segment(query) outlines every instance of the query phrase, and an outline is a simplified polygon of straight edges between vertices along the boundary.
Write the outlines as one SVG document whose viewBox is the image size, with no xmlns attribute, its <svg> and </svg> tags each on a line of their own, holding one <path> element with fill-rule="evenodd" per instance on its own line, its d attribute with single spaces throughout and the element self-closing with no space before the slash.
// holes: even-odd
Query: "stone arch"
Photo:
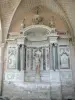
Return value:
<svg viewBox="0 0 75 100">
<path fill-rule="evenodd" d="M 24 3 L 24 1 L 21 0 L 20 4 L 18 5 L 17 9 L 15 10 L 15 12 L 12 18 L 12 20 L 9 28 L 9 32 L 11 32 L 11 27 L 15 21 L 15 24 L 17 24 L 16 21 L 18 22 L 18 18 L 20 20 L 20 23 L 23 20 L 25 13 L 26 13 L 31 10 L 30 9 L 40 4 L 42 4 L 43 1 L 42 0 L 38 0 L 37 2 L 35 2 L 35 4 L 32 5 L 31 4 L 29 8 L 26 0 L 25 0 L 26 3 L 26 5 L 25 5 L 25 9 L 23 9 L 22 4 L 24 6 L 23 2 Z M 64 19 L 67 25 L 69 32 L 73 33 L 73 31 L 69 29 L 73 29 L 69 27 L 68 23 L 67 23 L 66 19 L 67 19 L 66 16 L 64 15 L 64 17 L 62 16 L 62 21 Z M 22 17 L 20 19 L 19 12 L 21 11 L 21 14 L 20 15 L 22 15 Z M 59 12 L 58 16 L 62 14 Z M 45 6 L 49 8 L 48 5 Z M 55 0 L 53 0 L 56 3 Z M 61 10 L 59 6 L 59 9 Z M 43 4 L 44 6 L 45 4 Z M 17 19 L 15 19 L 17 17 Z M 34 1 L 33 2 L 34 2 Z M 31 2 L 32 3 L 32 2 Z M 58 6 L 58 5 L 57 5 Z M 23 9 L 23 10 L 22 9 Z M 53 9 L 52 9 L 53 10 Z M 18 17 L 17 16 L 18 16 Z"/>
</svg>

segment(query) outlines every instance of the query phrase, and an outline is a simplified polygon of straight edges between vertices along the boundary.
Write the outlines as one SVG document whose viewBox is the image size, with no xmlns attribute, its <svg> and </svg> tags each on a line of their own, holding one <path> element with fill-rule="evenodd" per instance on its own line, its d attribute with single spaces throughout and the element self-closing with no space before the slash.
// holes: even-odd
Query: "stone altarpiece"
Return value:
<svg viewBox="0 0 75 100">
<path fill-rule="evenodd" d="M 21 34 L 18 36 L 10 36 L 10 38 L 6 41 L 8 41 L 7 50 L 7 65 L 5 73 L 5 81 L 11 82 L 18 83 L 20 82 L 21 84 L 25 82 L 29 82 L 28 83 L 32 82 L 37 84 L 45 83 L 45 84 L 49 83 L 50 87 L 50 97 L 55 99 L 57 94 L 57 99 L 60 100 L 64 95 L 64 98 L 68 97 L 68 90 L 69 92 L 69 96 L 72 97 L 73 88 L 72 85 L 72 73 L 70 63 L 70 47 L 69 38 L 72 38 L 68 35 L 66 34 L 60 35 L 62 34 L 57 34 L 56 30 L 55 28 L 51 28 L 47 26 L 43 25 L 32 25 L 28 27 L 23 29 Z"/>
</svg>

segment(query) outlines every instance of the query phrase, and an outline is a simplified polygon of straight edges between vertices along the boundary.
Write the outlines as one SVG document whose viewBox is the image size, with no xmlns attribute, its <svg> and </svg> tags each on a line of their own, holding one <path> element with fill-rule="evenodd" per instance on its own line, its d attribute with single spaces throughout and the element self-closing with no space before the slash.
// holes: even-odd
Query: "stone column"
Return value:
<svg viewBox="0 0 75 100">
<path fill-rule="evenodd" d="M 21 36 L 17 38 L 17 44 L 20 45 L 20 52 L 19 50 L 20 54 L 20 63 L 21 71 L 25 70 L 24 69 L 25 63 L 25 48 L 26 36 L 25 36 L 22 34 Z"/>
<path fill-rule="evenodd" d="M 24 47 L 24 65 L 23 69 L 26 70 L 26 44 Z"/>
<path fill-rule="evenodd" d="M 52 43 L 50 37 L 51 36 L 48 37 L 49 43 L 49 59 L 50 63 L 49 61 L 50 70 L 54 69 L 51 67 L 53 66 L 52 59 Z"/>
<path fill-rule="evenodd" d="M 57 40 L 58 36 L 57 33 L 52 33 L 48 35 L 49 43 L 50 48 L 49 46 L 50 50 L 50 69 L 54 69 L 55 71 L 56 62 L 55 58 L 56 60 L 55 54 L 56 56 L 56 51 L 55 46 L 52 45 L 55 44 L 53 45 L 57 44 Z"/>
<path fill-rule="evenodd" d="M 21 47 L 21 52 L 19 53 L 21 53 L 20 57 L 21 65 L 20 63 L 21 67 L 21 70 L 23 70 L 25 65 L 25 47 L 23 43 Z"/>
<path fill-rule="evenodd" d="M 46 65 L 45 54 L 45 48 L 43 48 L 43 70 L 46 70 Z"/>
<path fill-rule="evenodd" d="M 52 70 L 52 65 L 53 67 L 52 62 L 52 43 L 50 43 L 49 46 L 49 56 L 50 64 L 49 62 L 50 66 L 50 70 Z"/>
<path fill-rule="evenodd" d="M 21 36 L 17 38 L 17 44 L 21 45 L 20 46 L 19 50 L 20 48 L 19 52 L 19 56 L 20 60 L 19 58 L 20 62 L 19 60 L 20 66 L 20 72 L 18 72 L 20 76 L 20 81 L 24 82 L 25 76 L 25 70 L 24 72 L 25 68 L 24 69 L 25 65 L 25 48 L 26 36 L 21 35 Z"/>
<path fill-rule="evenodd" d="M 58 69 L 58 44 L 56 42 L 55 47 L 55 68 Z"/>
<path fill-rule="evenodd" d="M 52 47 L 52 59 L 53 57 L 52 61 L 53 67 L 52 65 L 54 72 L 56 68 L 56 64 L 55 61 L 56 61 L 55 57 L 56 59 L 55 54 L 55 44 L 53 44 Z"/>
<path fill-rule="evenodd" d="M 51 69 L 53 69 L 55 71 L 58 67 L 58 61 L 57 48 L 57 44 L 55 44 L 53 43 L 51 47 L 52 48 L 51 53 Z"/>
<path fill-rule="evenodd" d="M 33 48 L 31 48 L 31 70 L 33 70 Z"/>
<path fill-rule="evenodd" d="M 21 69 L 20 62 L 20 45 L 18 45 L 17 52 L 17 68 L 20 72 Z"/>
</svg>

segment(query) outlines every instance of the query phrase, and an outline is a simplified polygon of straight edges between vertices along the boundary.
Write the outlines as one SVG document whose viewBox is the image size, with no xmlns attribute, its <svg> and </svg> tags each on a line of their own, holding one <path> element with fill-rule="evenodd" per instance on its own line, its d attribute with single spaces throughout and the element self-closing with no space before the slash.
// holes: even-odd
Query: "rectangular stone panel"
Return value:
<svg viewBox="0 0 75 100">
<path fill-rule="evenodd" d="M 20 71 L 20 72 L 16 70 L 15 71 L 11 70 L 12 71 L 6 71 L 5 74 L 5 81 L 12 82 L 12 81 L 15 82 L 24 82 L 24 71 Z"/>
<path fill-rule="evenodd" d="M 52 82 L 54 83 L 49 83 L 51 84 L 50 87 L 51 99 L 61 100 L 62 96 L 61 91 L 61 84 L 60 83 L 56 83 Z"/>
<path fill-rule="evenodd" d="M 70 70 L 64 70 L 60 72 L 61 80 L 61 84 L 62 94 L 63 98 L 72 98 L 73 96 L 74 89 L 73 86 L 72 73 L 72 71 Z"/>
<path fill-rule="evenodd" d="M 41 82 L 50 82 L 50 71 L 41 71 L 40 74 Z"/>
<path fill-rule="evenodd" d="M 10 44 L 12 45 L 8 45 L 7 52 L 7 69 L 17 69 L 17 54 L 18 48 L 16 44 Z"/>
<path fill-rule="evenodd" d="M 60 75 L 59 71 L 50 71 L 50 81 L 53 82 L 59 82 L 60 84 Z"/>
<path fill-rule="evenodd" d="M 61 100 L 62 96 L 61 95 L 61 86 L 60 79 L 60 75 L 59 71 L 50 71 L 50 87 L 51 99 Z"/>
<path fill-rule="evenodd" d="M 30 82 L 35 81 L 36 72 L 34 71 L 28 71 L 30 72 L 25 72 L 24 77 L 25 81 L 24 79 L 25 82 L 30 81 Z"/>
<path fill-rule="evenodd" d="M 70 67 L 70 49 L 68 45 L 65 46 L 63 45 L 59 47 L 59 60 L 60 68 L 63 69 L 69 69 Z"/>
</svg>

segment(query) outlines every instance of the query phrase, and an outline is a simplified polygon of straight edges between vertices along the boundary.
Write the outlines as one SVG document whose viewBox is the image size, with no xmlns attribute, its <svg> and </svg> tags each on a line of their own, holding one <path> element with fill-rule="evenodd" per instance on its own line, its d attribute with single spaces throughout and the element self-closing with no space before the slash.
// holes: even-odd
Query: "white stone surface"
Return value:
<svg viewBox="0 0 75 100">
<path fill-rule="evenodd" d="M 69 96 L 69 94 L 71 98 L 72 96 L 73 91 L 72 82 L 72 71 L 67 63 L 67 67 L 69 68 L 64 69 L 65 68 L 63 65 L 63 70 L 60 65 L 60 56 L 63 52 L 67 53 L 68 56 L 70 56 L 69 42 L 68 38 L 67 41 L 63 41 L 66 39 L 61 39 L 62 37 L 60 38 L 60 42 L 58 38 L 57 40 L 58 35 L 51 33 L 51 28 L 47 27 L 43 25 L 33 25 L 29 27 L 28 27 L 23 30 L 24 31 L 24 35 L 26 35 L 25 32 L 30 32 L 35 32 L 37 39 L 36 41 L 30 41 L 29 42 L 28 37 L 27 38 L 26 36 L 27 40 L 23 41 L 26 46 L 26 69 L 22 71 L 20 69 L 20 71 L 16 68 L 14 71 L 11 67 L 11 70 L 7 69 L 7 71 L 5 71 L 5 82 L 4 89 L 7 89 L 8 87 L 8 92 L 4 91 L 4 95 L 10 96 L 10 99 L 14 94 L 14 96 L 26 98 L 33 98 L 39 99 L 37 98 L 44 99 L 54 99 L 61 100 L 62 96 L 65 98 Z M 55 69 L 54 71 L 53 65 L 51 66 L 48 65 L 48 56 L 50 57 L 50 62 L 51 64 L 54 59 L 57 59 L 52 57 L 52 51 L 50 51 L 51 56 L 50 54 L 49 56 L 49 48 L 52 49 L 53 42 L 58 44 L 58 65 L 59 65 L 58 69 Z M 39 37 L 37 37 L 37 33 L 36 30 L 40 28 L 41 28 L 38 32 L 39 32 L 38 36 L 44 28 L 45 31 L 46 29 L 47 34 L 50 34 L 45 36 L 47 36 L 47 38 L 44 42 L 42 36 L 41 41 L 37 41 Z M 45 58 L 46 68 L 44 71 L 42 68 L 43 67 L 41 63 L 44 63 L 40 60 L 43 60 L 42 56 L 43 53 L 42 48 L 45 48 Z M 19 43 L 22 45 L 23 45 L 20 39 L 19 40 L 17 36 L 18 42 L 17 41 L 16 44 Z M 36 71 L 36 67 L 37 63 L 41 68 L 40 68 Z M 32 48 L 33 50 L 33 57 L 31 57 L 32 53 Z M 12 93 L 9 93 L 10 90 L 12 90 Z M 33 67 L 32 64 L 32 60 L 33 62 Z M 12 87 L 15 87 L 13 90 Z M 12 47 L 11 43 L 10 46 L 11 47 Z M 35 57 L 35 53 L 37 53 L 36 55 Z M 64 49 L 63 51 L 61 50 Z M 17 62 L 17 57 L 16 60 Z M 66 92 L 69 91 L 71 92 Z M 30 34 L 32 33 L 28 33 Z M 39 51 L 40 49 L 40 53 Z M 63 64 L 63 62 L 61 63 Z M 37 73 L 38 71 L 38 75 Z M 37 77 L 38 79 L 36 79 Z M 37 80 L 39 79 L 39 81 Z M 21 93 L 22 91 L 22 95 Z M 22 40 L 22 37 L 21 38 Z M 13 42 L 12 43 L 13 45 Z M 17 45 L 16 46 L 17 48 Z M 53 68 L 50 68 L 51 67 Z M 34 69 L 31 69 L 32 68 Z"/>
</svg>

